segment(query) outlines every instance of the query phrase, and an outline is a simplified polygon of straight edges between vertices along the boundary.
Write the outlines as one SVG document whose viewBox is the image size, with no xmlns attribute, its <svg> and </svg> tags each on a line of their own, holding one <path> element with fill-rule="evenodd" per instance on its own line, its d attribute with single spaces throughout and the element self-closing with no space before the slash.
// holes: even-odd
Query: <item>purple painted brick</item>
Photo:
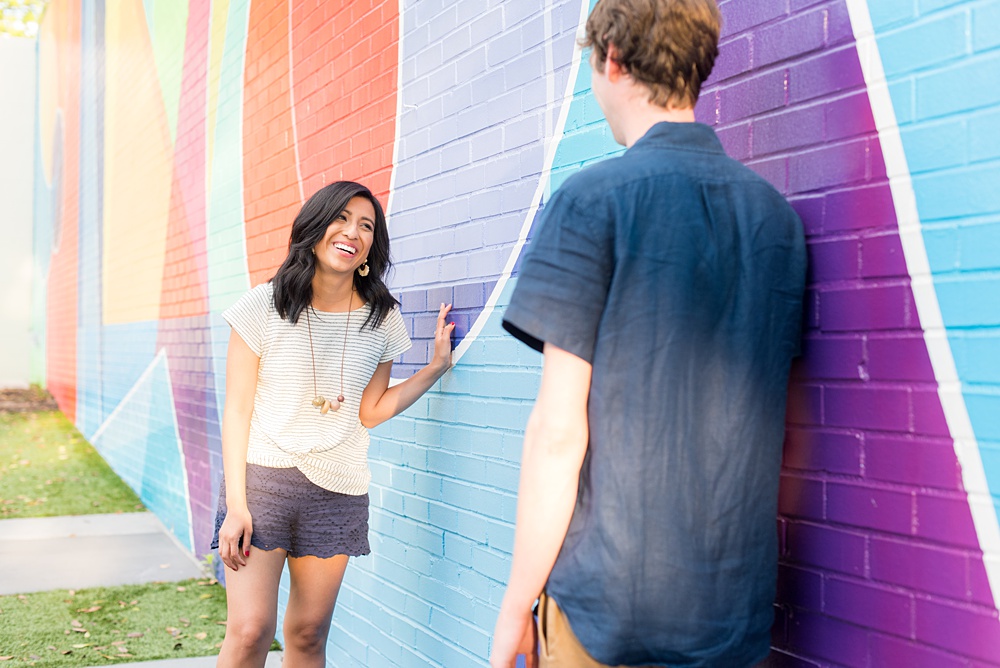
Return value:
<svg viewBox="0 0 1000 668">
<path fill-rule="evenodd" d="M 477 309 L 485 304 L 484 284 L 478 282 L 459 285 L 454 287 L 454 300 L 453 304 L 455 309 L 470 308 Z"/>
<path fill-rule="evenodd" d="M 826 197 L 823 229 L 828 232 L 868 229 L 886 228 L 897 229 L 897 221 L 891 191 L 887 182 L 830 193 Z"/>
<path fill-rule="evenodd" d="M 789 102 L 792 104 L 831 94 L 842 94 L 852 88 L 864 89 L 865 84 L 858 55 L 854 45 L 850 44 L 835 50 L 824 51 L 820 56 L 801 61 L 791 66 L 789 74 Z"/>
<path fill-rule="evenodd" d="M 401 311 L 405 313 L 424 312 L 427 308 L 427 290 L 414 290 L 401 293 Z"/>
<path fill-rule="evenodd" d="M 911 624 L 913 604 L 910 596 L 873 583 L 844 580 L 830 577 L 824 579 L 823 595 L 824 613 L 852 623 L 906 637 L 911 635 Z"/>
<path fill-rule="evenodd" d="M 827 516 L 832 521 L 857 527 L 874 529 L 908 536 L 912 531 L 914 519 L 914 502 L 912 493 L 895 491 L 858 485 L 829 482 L 827 486 Z"/>
<path fill-rule="evenodd" d="M 721 36 L 725 37 L 743 32 L 753 27 L 786 15 L 787 11 L 787 0 L 754 0 L 754 2 L 729 2 L 721 10 L 723 18 Z"/>
<path fill-rule="evenodd" d="M 736 125 L 717 129 L 717 134 L 727 154 L 731 157 L 738 160 L 745 160 L 750 157 L 751 153 L 750 143 L 751 141 L 751 127 L 750 123 L 742 123 Z"/>
<path fill-rule="evenodd" d="M 860 272 L 861 250 L 857 239 L 844 239 L 832 240 L 823 239 L 811 241 L 807 247 L 808 253 L 809 283 L 858 279 Z"/>
<path fill-rule="evenodd" d="M 961 471 L 952 444 L 949 440 L 931 440 L 900 437 L 868 435 L 865 445 L 865 474 L 868 479 L 958 491 L 962 489 Z"/>
<path fill-rule="evenodd" d="M 868 140 L 860 139 L 841 144 L 827 145 L 792 155 L 789 160 L 789 192 L 794 193 L 801 193 L 865 182 L 868 175 L 867 164 Z"/>
<path fill-rule="evenodd" d="M 968 595 L 970 602 L 991 607 L 995 607 L 995 601 L 982 558 L 982 553 L 977 550 L 970 555 L 968 574 Z"/>
<path fill-rule="evenodd" d="M 789 521 L 786 528 L 786 547 L 784 563 L 796 564 L 860 576 L 864 575 L 865 569 L 867 544 L 865 535 L 828 527 Z"/>
<path fill-rule="evenodd" d="M 808 425 L 816 425 L 822 422 L 822 390 L 819 386 L 796 383 L 791 383 L 789 389 L 786 416 L 786 420 L 789 424 Z"/>
<path fill-rule="evenodd" d="M 783 157 L 775 158 L 754 161 L 747 163 L 748 166 L 774 186 L 780 193 L 788 195 L 788 158 Z"/>
<path fill-rule="evenodd" d="M 823 579 L 820 573 L 782 564 L 778 569 L 777 592 L 776 600 L 785 605 L 790 605 L 797 609 L 804 609 L 820 612 L 822 604 L 822 585 Z"/>
<path fill-rule="evenodd" d="M 862 447 L 860 435 L 820 431 L 813 429 L 788 428 L 786 436 L 783 458 L 783 465 L 787 468 L 812 471 L 821 471 L 851 475 L 860 475 Z"/>
<path fill-rule="evenodd" d="M 955 547 L 975 549 L 979 549 L 979 542 L 972 520 L 967 498 L 964 494 L 933 494 L 929 492 L 919 491 L 916 498 L 916 508 L 917 536 Z"/>
<path fill-rule="evenodd" d="M 802 221 L 807 238 L 822 233 L 822 226 L 825 207 L 825 198 L 822 196 L 800 196 L 789 200 L 790 204 L 799 216 Z"/>
<path fill-rule="evenodd" d="M 826 131 L 825 136 L 827 142 L 873 134 L 876 130 L 875 124 L 867 91 L 863 90 L 835 100 L 825 101 L 823 105 L 824 119 Z"/>
<path fill-rule="evenodd" d="M 795 367 L 796 377 L 812 379 L 833 379 L 856 380 L 861 378 L 860 368 L 864 361 L 863 338 L 858 335 L 846 337 L 842 336 L 825 336 L 812 334 L 803 340 L 803 362 Z"/>
<path fill-rule="evenodd" d="M 753 67 L 751 41 L 749 37 L 741 37 L 720 44 L 719 53 L 706 87 L 714 86 L 730 78 L 750 71 Z"/>
<path fill-rule="evenodd" d="M 909 276 L 900 239 L 898 234 L 889 233 L 865 238 L 861 240 L 862 274 L 866 278 L 892 277 Z"/>
<path fill-rule="evenodd" d="M 920 434 L 947 437 L 951 435 L 943 410 L 939 396 L 936 389 L 918 390 L 914 389 L 911 399 L 913 408 L 913 432 Z"/>
<path fill-rule="evenodd" d="M 799 56 L 823 48 L 825 39 L 826 11 L 821 9 L 791 17 L 786 20 L 759 30 L 754 35 L 754 49 L 755 67 L 761 67 Z"/>
<path fill-rule="evenodd" d="M 874 380 L 898 380 L 936 382 L 933 370 L 922 335 L 906 333 L 894 333 L 889 335 L 882 334 L 869 337 L 867 344 L 868 357 L 867 366 L 869 377 Z"/>
<path fill-rule="evenodd" d="M 884 155 L 878 137 L 869 138 L 869 145 L 867 157 L 868 181 L 879 182 L 884 181 L 887 177 L 887 172 Z"/>
<path fill-rule="evenodd" d="M 802 650 L 812 656 L 828 660 L 844 666 L 867 666 L 867 633 L 864 629 L 824 616 L 803 612 L 793 616 L 789 623 L 789 644 L 793 650 Z"/>
<path fill-rule="evenodd" d="M 888 431 L 907 431 L 909 427 L 910 405 L 908 390 L 902 389 L 867 386 L 861 387 L 824 387 L 824 424 L 830 426 L 874 429 Z"/>
<path fill-rule="evenodd" d="M 849 13 L 847 9 L 847 3 L 839 0 L 831 3 L 827 6 L 827 24 L 826 45 L 829 47 L 848 42 L 854 42 L 854 35 Z"/>
<path fill-rule="evenodd" d="M 871 577 L 876 580 L 906 587 L 923 593 L 947 597 L 959 601 L 966 598 L 966 574 L 968 570 L 968 556 L 964 552 L 941 549 L 912 542 L 897 541 L 881 538 L 873 538 L 870 544 L 870 559 Z"/>
<path fill-rule="evenodd" d="M 917 642 L 872 633 L 869 639 L 870 646 L 871 666 L 904 666 L 908 668 L 968 668 L 965 661 Z"/>
<path fill-rule="evenodd" d="M 916 631 L 918 639 L 931 644 L 954 651 L 958 654 L 1000 663 L 1000 625 L 997 609 L 962 605 L 955 605 L 935 600 L 917 599 L 916 604 Z"/>
<path fill-rule="evenodd" d="M 911 293 L 908 285 L 887 285 L 881 286 L 822 291 L 819 296 L 820 326 L 823 331 L 856 331 L 898 329 L 904 329 L 911 326 Z"/>
<path fill-rule="evenodd" d="M 787 72 L 780 70 L 755 76 L 719 90 L 719 121 L 724 124 L 750 117 L 785 106 L 787 102 Z"/>
<path fill-rule="evenodd" d="M 800 107 L 769 116 L 753 119 L 752 153 L 756 157 L 822 143 L 823 108 L 818 105 L 808 107 Z"/>
<path fill-rule="evenodd" d="M 779 493 L 778 510 L 782 516 L 817 520 L 822 520 L 824 516 L 824 481 L 806 478 L 795 475 L 782 475 Z"/>
</svg>

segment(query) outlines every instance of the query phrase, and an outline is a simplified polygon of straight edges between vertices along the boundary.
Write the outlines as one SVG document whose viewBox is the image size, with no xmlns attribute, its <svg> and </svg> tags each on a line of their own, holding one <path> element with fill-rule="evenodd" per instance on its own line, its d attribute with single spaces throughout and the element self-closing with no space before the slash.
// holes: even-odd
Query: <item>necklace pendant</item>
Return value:
<svg viewBox="0 0 1000 668">
<path fill-rule="evenodd" d="M 331 408 L 331 404 L 329 400 L 325 400 L 320 409 L 321 414 L 324 415 L 328 413 Z"/>
<path fill-rule="evenodd" d="M 327 400 L 321 395 L 317 395 L 312 401 L 313 406 L 318 408 L 322 406 Z"/>
<path fill-rule="evenodd" d="M 337 401 L 341 404 L 344 403 L 345 399 L 343 395 L 342 394 L 337 397 Z"/>
<path fill-rule="evenodd" d="M 331 406 L 331 410 L 336 411 L 339 409 L 343 400 L 342 397 L 338 397 L 338 399 L 333 399 L 329 400 Z"/>
</svg>

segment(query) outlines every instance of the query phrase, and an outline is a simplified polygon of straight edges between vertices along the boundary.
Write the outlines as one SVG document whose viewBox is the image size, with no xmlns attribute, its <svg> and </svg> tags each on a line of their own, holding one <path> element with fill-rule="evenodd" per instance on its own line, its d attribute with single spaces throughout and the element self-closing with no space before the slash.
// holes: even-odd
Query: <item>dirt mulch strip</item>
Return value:
<svg viewBox="0 0 1000 668">
<path fill-rule="evenodd" d="M 58 406 L 50 394 L 36 387 L 26 389 L 0 389 L 0 413 L 16 413 L 58 410 Z"/>
</svg>

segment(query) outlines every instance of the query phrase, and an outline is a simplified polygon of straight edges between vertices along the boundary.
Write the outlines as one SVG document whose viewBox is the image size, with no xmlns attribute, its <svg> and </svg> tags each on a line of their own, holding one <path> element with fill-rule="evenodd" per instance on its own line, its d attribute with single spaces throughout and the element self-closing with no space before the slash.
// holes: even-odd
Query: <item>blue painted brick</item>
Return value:
<svg viewBox="0 0 1000 668">
<path fill-rule="evenodd" d="M 916 109 L 919 118 L 931 118 L 953 113 L 975 109 L 1000 103 L 1000 88 L 994 84 L 1000 80 L 1000 53 L 989 52 L 982 56 L 964 59 L 954 66 L 934 70 L 916 77 Z"/>
<path fill-rule="evenodd" d="M 908 72 L 927 68 L 961 56 L 966 52 L 968 18 L 966 12 L 954 12 L 944 15 L 935 16 L 930 20 L 909 24 L 878 37 L 879 50 L 887 77 L 893 78 Z"/>
</svg>

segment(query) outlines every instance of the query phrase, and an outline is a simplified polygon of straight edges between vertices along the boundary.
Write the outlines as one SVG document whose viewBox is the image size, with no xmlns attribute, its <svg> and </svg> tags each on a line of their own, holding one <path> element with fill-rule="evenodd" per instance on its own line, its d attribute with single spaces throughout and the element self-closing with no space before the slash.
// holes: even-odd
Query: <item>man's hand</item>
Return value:
<svg viewBox="0 0 1000 668">
<path fill-rule="evenodd" d="M 493 633 L 493 645 L 490 661 L 491 668 L 515 668 L 517 655 L 524 655 L 526 668 L 536 668 L 538 664 L 537 643 L 537 631 L 531 609 L 513 611 L 503 604 Z"/>
</svg>

